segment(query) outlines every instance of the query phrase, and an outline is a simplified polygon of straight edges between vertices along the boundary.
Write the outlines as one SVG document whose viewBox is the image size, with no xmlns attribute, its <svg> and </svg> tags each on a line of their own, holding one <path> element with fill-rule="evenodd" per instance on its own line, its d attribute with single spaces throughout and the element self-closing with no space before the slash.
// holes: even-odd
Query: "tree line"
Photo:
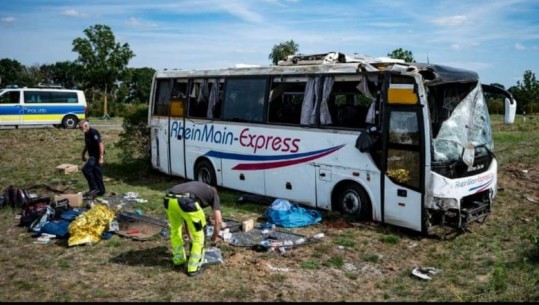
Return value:
<svg viewBox="0 0 539 305">
<path fill-rule="evenodd" d="M 68 89 L 80 89 L 85 91 L 89 103 L 90 115 L 94 116 L 123 114 L 133 106 L 148 104 L 151 87 L 152 77 L 156 71 L 151 67 L 137 68 L 128 68 L 129 61 L 136 56 L 127 43 L 121 44 L 116 41 L 114 34 L 108 25 L 97 24 L 84 30 L 85 37 L 78 37 L 72 41 L 72 51 L 78 53 L 77 59 L 73 61 L 63 61 L 52 64 L 35 65 L 28 67 L 13 59 L 6 58 L 0 59 L 0 87 L 16 86 L 21 87 L 59 86 Z M 508 88 L 517 101 L 517 113 L 532 114 L 539 110 L 539 82 L 531 70 L 526 70 L 523 75 L 523 80 Z M 299 46 L 293 39 L 274 45 L 267 58 L 276 66 L 280 60 L 284 60 L 289 55 L 298 54 Z M 415 62 L 411 51 L 398 48 L 387 54 L 389 58 L 402 59 L 407 62 Z M 497 113 L 504 111 L 502 102 L 494 104 L 492 110 Z M 492 84 L 504 89 L 502 84 Z"/>
</svg>

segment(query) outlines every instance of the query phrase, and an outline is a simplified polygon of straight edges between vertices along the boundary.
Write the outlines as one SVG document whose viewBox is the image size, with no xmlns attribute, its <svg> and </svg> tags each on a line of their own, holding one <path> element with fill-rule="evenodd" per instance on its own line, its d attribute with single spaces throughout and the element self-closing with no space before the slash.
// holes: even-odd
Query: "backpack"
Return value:
<svg viewBox="0 0 539 305">
<path fill-rule="evenodd" d="M 3 207 L 11 206 L 11 208 L 22 208 L 26 207 L 26 206 L 30 200 L 30 196 L 28 194 L 26 190 L 15 187 L 11 184 L 4 192 L 4 202 Z"/>
<path fill-rule="evenodd" d="M 27 206 L 22 210 L 20 220 L 19 226 L 23 227 L 27 227 L 29 228 L 36 219 L 40 218 L 47 213 L 48 209 L 50 208 L 49 204 L 45 201 L 39 201 Z M 54 208 L 53 211 L 54 213 Z"/>
</svg>

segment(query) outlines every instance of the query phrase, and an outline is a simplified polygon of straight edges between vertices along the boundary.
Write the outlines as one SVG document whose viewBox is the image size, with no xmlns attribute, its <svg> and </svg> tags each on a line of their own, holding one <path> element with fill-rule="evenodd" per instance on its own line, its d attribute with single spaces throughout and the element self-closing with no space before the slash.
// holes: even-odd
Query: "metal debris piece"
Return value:
<svg viewBox="0 0 539 305">
<path fill-rule="evenodd" d="M 126 220 L 137 220 L 148 223 L 163 227 L 168 229 L 169 225 L 168 220 L 146 216 L 144 215 L 140 215 L 136 214 L 138 213 L 125 211 L 119 214 L 118 215 L 118 222 L 122 222 Z"/>
<path fill-rule="evenodd" d="M 412 274 L 415 276 L 425 280 L 431 280 L 431 279 L 430 275 L 434 275 L 442 271 L 433 267 L 417 267 L 412 270 Z"/>
</svg>

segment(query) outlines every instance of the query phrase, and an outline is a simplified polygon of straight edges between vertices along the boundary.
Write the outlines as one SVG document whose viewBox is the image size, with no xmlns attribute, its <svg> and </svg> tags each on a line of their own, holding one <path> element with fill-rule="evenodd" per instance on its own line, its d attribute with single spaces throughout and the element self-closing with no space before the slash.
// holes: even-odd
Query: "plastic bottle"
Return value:
<svg viewBox="0 0 539 305">
<path fill-rule="evenodd" d="M 274 225 L 273 223 L 271 226 L 271 232 L 274 233 L 275 233 L 276 227 L 275 223 Z"/>
<path fill-rule="evenodd" d="M 208 237 L 213 235 L 214 231 L 214 227 L 212 226 L 207 226 L 206 231 L 206 236 Z"/>
<path fill-rule="evenodd" d="M 306 241 L 305 238 L 302 237 L 302 238 L 297 239 L 295 242 L 296 245 L 302 244 Z"/>
</svg>

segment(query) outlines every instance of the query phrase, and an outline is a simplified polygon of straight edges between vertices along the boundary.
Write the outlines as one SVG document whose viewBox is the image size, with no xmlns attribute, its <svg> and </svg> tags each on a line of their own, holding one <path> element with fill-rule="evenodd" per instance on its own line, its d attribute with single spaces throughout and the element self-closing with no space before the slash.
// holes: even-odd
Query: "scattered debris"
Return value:
<svg viewBox="0 0 539 305">
<path fill-rule="evenodd" d="M 434 275 L 442 271 L 433 267 L 417 267 L 412 270 L 412 274 L 415 276 L 425 280 L 431 280 L 431 275 Z"/>
<path fill-rule="evenodd" d="M 414 248 L 418 245 L 415 241 L 414 243 L 412 243 L 406 248 L 410 249 Z"/>
<path fill-rule="evenodd" d="M 128 223 L 120 223 L 120 229 L 117 231 L 115 233 L 121 236 L 133 239 L 134 240 L 144 241 L 149 239 L 162 231 L 162 228 L 158 226 L 146 223 L 140 222 L 130 222 Z"/>
<path fill-rule="evenodd" d="M 121 236 L 141 241 L 147 240 L 157 234 L 161 233 L 164 229 L 168 230 L 169 226 L 167 221 L 163 219 L 160 219 L 142 215 L 142 213 L 132 212 L 124 212 L 117 215 L 116 219 L 118 223 L 118 229 L 115 233 Z"/>
<path fill-rule="evenodd" d="M 289 270 L 290 269 L 286 268 L 273 267 L 271 264 L 267 263 L 267 266 L 271 269 L 269 270 L 280 271 L 285 272 L 289 272 Z"/>
<path fill-rule="evenodd" d="M 78 166 L 73 164 L 61 164 L 56 167 L 57 170 L 64 173 L 65 174 L 76 172 L 78 172 Z"/>
<path fill-rule="evenodd" d="M 242 225 L 242 231 L 247 232 L 254 228 L 254 221 L 253 219 L 249 219 L 249 220 L 243 222 Z"/>
<path fill-rule="evenodd" d="M 223 258 L 220 249 L 216 247 L 206 248 L 205 251 L 204 260 L 203 265 L 208 265 L 219 264 L 223 263 Z"/>
<path fill-rule="evenodd" d="M 125 211 L 117 215 L 118 216 L 118 220 L 120 223 L 126 221 L 130 221 L 132 222 L 137 220 L 143 222 L 144 222 L 158 226 L 168 229 L 169 227 L 168 221 L 164 219 L 160 218 L 155 218 L 147 216 L 141 215 L 136 214 L 138 213 Z"/>
</svg>

